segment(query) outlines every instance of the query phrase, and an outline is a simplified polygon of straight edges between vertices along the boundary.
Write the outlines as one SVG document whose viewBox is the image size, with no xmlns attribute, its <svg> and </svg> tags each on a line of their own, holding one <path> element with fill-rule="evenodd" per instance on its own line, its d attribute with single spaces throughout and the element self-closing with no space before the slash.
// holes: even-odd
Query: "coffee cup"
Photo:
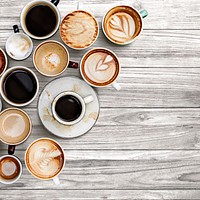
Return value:
<svg viewBox="0 0 200 200">
<path fill-rule="evenodd" d="M 20 160 L 15 156 L 11 155 L 5 155 L 0 157 L 0 183 L 7 184 L 12 184 L 14 183 L 21 177 L 22 173 L 22 164 Z"/>
<path fill-rule="evenodd" d="M 92 95 L 88 95 L 88 96 L 83 98 L 78 94 L 74 92 L 71 92 L 67 91 L 62 93 L 61 93 L 53 100 L 52 105 L 52 113 L 55 119 L 60 123 L 66 125 L 73 125 L 77 123 L 82 120 L 85 115 L 86 109 L 86 105 L 94 101 L 94 99 Z"/>
<path fill-rule="evenodd" d="M 0 76 L 5 72 L 7 68 L 8 62 L 7 56 L 3 50 L 3 49 L 0 48 Z"/>
<path fill-rule="evenodd" d="M 64 167 L 65 163 L 65 154 L 63 148 L 55 140 L 48 138 L 41 138 L 32 142 L 28 147 L 25 153 L 25 163 L 28 170 L 33 176 L 41 180 L 49 180 L 53 179 L 53 180 L 56 185 L 61 183 L 60 182 L 58 176 L 62 171 Z"/>
<path fill-rule="evenodd" d="M 121 86 L 116 81 L 120 73 L 121 65 L 120 67 L 120 62 L 116 54 L 110 50 L 105 48 L 94 48 L 86 53 L 83 57 L 81 61 L 80 67 L 80 71 L 83 78 L 87 83 L 94 87 L 100 87 L 98 88 L 105 87 L 111 85 L 117 90 L 121 90 Z"/>
<path fill-rule="evenodd" d="M 95 42 L 98 37 L 99 33 L 99 26 L 97 21 L 93 15 L 83 10 L 77 10 L 73 12 L 72 12 L 65 16 L 61 23 L 60 28 L 60 34 L 61 38 L 66 45 L 71 48 L 76 50 L 80 50 L 85 49 L 89 47 Z"/>
<path fill-rule="evenodd" d="M 39 40 L 46 39 L 54 35 L 58 29 L 60 24 L 60 14 L 57 7 L 59 0 L 50 0 L 52 1 L 44 0 L 36 0 L 29 2 L 23 9 L 21 13 L 20 20 L 22 28 L 26 34 L 30 36 L 31 38 Z"/>
<path fill-rule="evenodd" d="M 103 19 L 102 24 L 103 31 L 106 37 L 112 42 L 119 45 L 126 45 L 131 43 L 135 41 L 141 33 L 143 28 L 143 18 L 145 18 L 148 14 L 146 10 L 141 10 L 139 13 L 137 10 L 130 6 L 123 5 L 119 5 L 110 9 L 105 15 Z"/>
<path fill-rule="evenodd" d="M 31 120 L 27 113 L 20 109 L 16 108 L 9 108 L 5 110 L 3 110 L 0 114 L 0 140 L 4 143 L 8 145 L 8 154 L 12 155 L 15 151 L 15 146 L 20 144 L 24 142 L 29 136 L 30 134 L 32 129 L 32 125 Z"/>
<path fill-rule="evenodd" d="M 37 77 L 33 71 L 26 67 L 21 66 L 17 66 L 15 67 L 9 68 L 2 76 L 1 80 L 0 81 L 0 92 L 3 99 L 8 103 L 13 106 L 20 107 L 25 106 L 31 103 L 36 97 L 38 93 L 39 89 L 39 82 L 37 78 Z"/>
<path fill-rule="evenodd" d="M 69 60 L 69 53 L 67 49 L 64 45 L 57 41 L 53 40 L 49 40 L 43 42 L 37 46 L 34 52 L 33 59 L 33 61 L 34 65 L 38 72 L 45 76 L 50 77 L 54 77 L 59 75 L 63 73 L 68 67 L 71 68 L 78 68 L 78 63 Z"/>
</svg>

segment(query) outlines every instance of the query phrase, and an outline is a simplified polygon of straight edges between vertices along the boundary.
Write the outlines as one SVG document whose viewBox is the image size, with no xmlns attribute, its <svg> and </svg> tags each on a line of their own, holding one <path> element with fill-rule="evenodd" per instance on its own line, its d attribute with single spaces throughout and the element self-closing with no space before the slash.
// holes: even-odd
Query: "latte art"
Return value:
<svg viewBox="0 0 200 200">
<path fill-rule="evenodd" d="M 63 165 L 64 159 L 62 150 L 58 147 L 56 143 L 44 139 L 36 142 L 32 144 L 27 152 L 27 163 L 30 170 L 34 175 L 40 178 L 44 179 L 48 179 L 55 176 L 55 175 L 59 173 Z"/>
<path fill-rule="evenodd" d="M 114 13 L 116 14 L 112 15 L 108 21 L 108 26 L 107 28 L 109 36 L 114 40 L 124 43 L 125 42 L 131 40 L 134 35 L 135 31 L 135 24 L 134 20 L 132 16 L 126 13 L 120 12 L 118 13 Z"/>
</svg>

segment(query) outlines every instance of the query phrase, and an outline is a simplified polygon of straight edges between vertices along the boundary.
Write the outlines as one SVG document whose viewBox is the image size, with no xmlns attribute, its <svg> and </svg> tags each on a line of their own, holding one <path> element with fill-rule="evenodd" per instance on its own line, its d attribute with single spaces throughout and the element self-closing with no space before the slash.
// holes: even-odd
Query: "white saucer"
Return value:
<svg viewBox="0 0 200 200">
<path fill-rule="evenodd" d="M 45 86 L 45 87 L 41 93 L 39 98 L 38 105 L 38 112 L 42 123 L 47 130 L 53 134 L 59 137 L 64 138 L 72 138 L 80 136 L 88 132 L 95 124 L 98 118 L 100 109 L 99 101 L 96 92 L 87 83 L 80 79 L 76 77 L 67 76 L 65 77 L 59 78 L 54 80 Z M 86 105 L 86 113 L 83 119 L 75 125 L 69 126 L 64 125 L 56 121 L 52 114 L 51 106 L 52 102 L 56 96 L 65 91 L 72 91 L 78 93 L 80 96 L 85 97 L 89 95 L 93 95 L 94 101 Z"/>
</svg>

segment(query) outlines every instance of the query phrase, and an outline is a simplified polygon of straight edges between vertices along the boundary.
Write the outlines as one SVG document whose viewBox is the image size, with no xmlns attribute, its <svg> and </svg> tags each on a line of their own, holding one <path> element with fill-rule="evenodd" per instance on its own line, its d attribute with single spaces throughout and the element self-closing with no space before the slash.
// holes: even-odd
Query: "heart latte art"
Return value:
<svg viewBox="0 0 200 200">
<path fill-rule="evenodd" d="M 36 176 L 43 179 L 47 179 L 51 178 L 55 176 L 59 173 L 62 168 L 64 160 L 62 151 L 58 145 L 52 141 L 47 140 L 43 139 L 35 142 L 29 148 L 26 155 L 26 159 L 27 165 L 30 171 Z"/>
<path fill-rule="evenodd" d="M 82 63 L 82 72 L 87 81 L 95 85 L 100 86 L 104 86 L 109 84 L 115 80 L 119 73 L 119 64 L 118 60 L 115 55 L 111 52 L 107 50 L 103 49 L 96 49 L 89 52 L 89 53 L 85 55 L 83 60 Z"/>
</svg>

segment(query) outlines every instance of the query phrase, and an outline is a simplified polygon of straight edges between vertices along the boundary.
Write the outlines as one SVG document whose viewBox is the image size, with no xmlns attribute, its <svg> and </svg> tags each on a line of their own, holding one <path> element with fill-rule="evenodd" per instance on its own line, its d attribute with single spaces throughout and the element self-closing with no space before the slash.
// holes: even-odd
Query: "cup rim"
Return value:
<svg viewBox="0 0 200 200">
<path fill-rule="evenodd" d="M 23 7 L 22 11 L 21 9 L 20 19 L 20 23 L 23 30 L 28 36 L 34 39 L 38 40 L 42 40 L 47 39 L 51 37 L 56 33 L 59 28 L 61 20 L 61 16 L 59 11 L 57 7 L 50 1 L 46 0 L 33 0 L 29 2 Z M 23 15 L 27 14 L 27 12 L 29 8 L 29 6 L 33 4 L 34 5 L 35 5 L 40 2 L 43 2 L 48 4 L 49 5 L 53 6 L 57 14 L 58 18 L 57 23 L 55 28 L 52 32 L 45 36 L 39 37 L 40 36 L 35 36 L 28 31 L 24 23 L 23 24 L 23 19 L 25 16 Z"/>
<path fill-rule="evenodd" d="M 33 42 L 31 38 L 29 37 L 30 36 L 24 33 L 19 33 L 21 32 L 17 33 L 14 33 L 8 37 L 7 41 L 6 42 L 5 47 L 6 51 L 9 56 L 10 57 L 14 60 L 15 60 L 19 61 L 24 60 L 30 56 L 33 50 Z M 29 52 L 25 57 L 21 58 L 17 58 L 13 56 L 9 53 L 8 49 L 7 45 L 8 47 L 8 43 L 11 38 L 15 36 L 16 35 L 22 35 L 26 37 L 29 41 L 31 45 L 30 51 Z"/>
<path fill-rule="evenodd" d="M 65 45 L 74 50 L 82 50 L 86 49 L 90 47 L 95 43 L 99 36 L 99 31 L 100 33 L 99 29 L 99 25 L 97 20 L 95 16 L 89 12 L 81 9 L 77 9 L 79 10 L 75 10 L 71 12 L 64 16 L 60 24 L 59 29 L 59 34 L 61 39 Z M 88 46 L 80 48 L 76 48 L 71 46 L 64 41 L 61 35 L 61 26 L 65 18 L 71 14 L 75 12 L 84 12 L 90 15 L 95 21 L 97 25 L 97 34 L 95 40 Z"/>
<path fill-rule="evenodd" d="M 1 137 L 0 140 L 1 141 L 5 144 L 10 145 L 19 145 L 26 141 L 30 135 L 32 131 L 32 122 L 30 116 L 23 110 L 19 108 L 11 107 L 13 108 L 8 108 L 0 112 L 0 116 L 4 113 L 11 110 L 16 110 L 23 113 L 27 118 L 29 122 L 30 127 L 29 130 L 29 131 L 25 138 L 21 141 L 17 143 L 11 143 L 5 142 Z"/>
<path fill-rule="evenodd" d="M 82 120 L 85 114 L 86 110 L 86 105 L 84 101 L 84 98 L 82 96 L 75 92 L 69 91 L 64 91 L 66 92 L 62 92 L 55 97 L 52 103 L 51 108 L 53 116 L 59 123 L 66 125 L 73 125 L 77 123 Z M 62 97 L 67 95 L 71 95 L 70 94 L 76 97 L 80 102 L 82 106 L 82 110 L 81 114 L 76 120 L 69 122 L 65 122 L 64 120 L 60 119 L 60 118 L 57 114 L 55 110 L 55 107 L 58 100 Z"/>
<path fill-rule="evenodd" d="M 6 157 L 11 157 L 15 159 L 15 161 L 16 159 L 20 166 L 20 171 L 16 179 L 13 180 L 9 182 L 5 182 L 0 179 L 0 182 L 3 184 L 7 185 L 12 184 L 18 181 L 22 174 L 23 169 L 22 164 L 19 158 L 14 155 L 4 155 L 0 157 L 0 161 L 1 160 Z"/>
<path fill-rule="evenodd" d="M 117 55 L 111 50 L 107 48 L 101 47 L 96 47 L 92 49 L 91 49 L 84 54 L 81 59 L 80 66 L 80 72 L 83 79 L 90 85 L 97 88 L 102 88 L 112 85 L 118 78 L 121 72 L 121 64 L 119 59 Z M 101 86 L 99 85 L 95 85 L 89 82 L 84 76 L 82 70 L 83 59 L 85 58 L 87 54 L 91 52 L 91 51 L 98 50 L 98 49 L 102 49 L 110 52 L 115 56 L 119 64 L 119 71 L 115 79 L 110 83 L 106 85 Z"/>
<path fill-rule="evenodd" d="M 0 50 L 3 54 L 6 62 L 5 65 L 4 69 L 0 75 L 1 77 L 7 69 L 8 65 L 8 60 L 7 56 L 5 52 L 1 47 Z"/>
<path fill-rule="evenodd" d="M 10 68 L 5 72 L 7 73 L 4 73 L 0 80 L 0 93 L 3 99 L 9 104 L 13 106 L 19 107 L 23 107 L 27 105 L 28 105 L 33 102 L 37 95 L 39 91 L 39 81 L 36 75 L 32 70 L 27 67 L 21 66 L 15 66 Z M 36 81 L 36 84 L 37 86 L 35 94 L 31 100 L 25 103 L 14 103 L 8 99 L 5 95 L 2 87 L 3 83 L 4 80 L 7 75 L 11 72 L 15 70 L 18 70 L 16 69 L 20 69 L 28 71 L 33 75 Z"/>
<path fill-rule="evenodd" d="M 123 46 L 133 43 L 141 34 L 143 30 L 143 19 L 141 15 L 137 9 L 131 6 L 127 5 L 119 5 L 115 6 L 109 9 L 105 14 L 102 20 L 102 29 L 104 34 L 108 40 L 117 45 Z M 141 20 L 141 28 L 139 34 L 140 35 L 138 35 L 131 40 L 127 42 L 123 43 L 119 43 L 111 39 L 107 34 L 104 28 L 104 25 L 105 19 L 109 12 L 114 9 L 118 7 L 125 7 L 129 8 L 133 10 L 137 13 Z"/>
<path fill-rule="evenodd" d="M 30 143 L 26 149 L 25 153 L 24 158 L 25 165 L 30 174 L 36 178 L 42 180 L 49 180 L 53 179 L 59 175 L 63 170 L 65 166 L 66 158 L 65 152 L 63 148 L 58 142 L 53 139 L 46 137 L 41 137 L 43 138 L 39 138 Z M 62 167 L 58 173 L 53 177 L 49 178 L 43 178 L 39 177 L 32 173 L 27 164 L 26 157 L 27 159 L 27 153 L 31 146 L 35 143 L 41 140 L 47 140 L 51 141 L 55 143 L 59 146 L 62 151 L 64 159 Z"/>
<path fill-rule="evenodd" d="M 69 52 L 68 51 L 66 47 L 60 42 L 55 40 L 47 40 L 43 42 L 38 45 L 35 49 L 33 55 L 33 63 L 35 68 L 38 72 L 44 76 L 49 77 L 55 77 L 61 75 L 68 67 L 70 60 Z M 61 72 L 60 72 L 56 74 L 49 75 L 44 73 L 39 70 L 35 62 L 35 57 L 38 49 L 45 44 L 47 43 L 55 43 L 59 45 L 64 48 L 65 51 L 67 55 L 68 59 L 68 61 L 66 65 Z"/>
</svg>

